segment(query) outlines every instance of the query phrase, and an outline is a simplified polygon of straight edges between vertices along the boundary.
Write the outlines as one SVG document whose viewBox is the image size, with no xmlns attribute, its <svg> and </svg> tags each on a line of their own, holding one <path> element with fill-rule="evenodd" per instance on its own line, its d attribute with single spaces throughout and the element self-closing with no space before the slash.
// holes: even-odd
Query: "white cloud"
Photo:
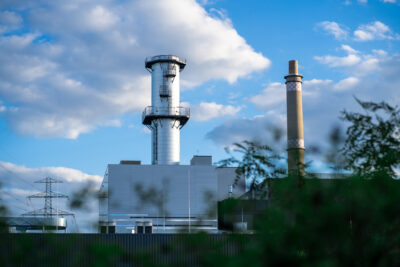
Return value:
<svg viewBox="0 0 400 267">
<path fill-rule="evenodd" d="M 272 82 L 263 90 L 259 94 L 252 96 L 249 100 L 258 108 L 264 110 L 279 110 L 282 114 L 286 109 L 286 86 L 284 83 L 276 82 Z M 335 83 L 331 80 L 312 79 L 310 80 L 303 80 L 302 93 L 303 98 L 315 98 L 319 97 L 321 93 L 325 93 L 333 89 Z"/>
<path fill-rule="evenodd" d="M 309 80 L 304 80 L 303 83 L 303 87 L 309 88 L 313 88 L 313 91 L 317 90 L 321 90 L 321 87 L 323 87 L 327 85 L 332 83 L 332 80 L 326 80 L 316 79 L 313 79 Z"/>
<path fill-rule="evenodd" d="M 263 109 L 266 108 L 270 107 L 283 102 L 286 100 L 286 94 L 285 85 L 279 82 L 275 82 L 268 84 L 268 86 L 259 94 L 251 97 L 249 100 L 258 107 Z"/>
<path fill-rule="evenodd" d="M 14 12 L 10 11 L 0 11 L 0 34 L 3 33 L 8 32 L 12 30 L 14 30 L 22 25 L 22 17 L 18 14 Z"/>
<path fill-rule="evenodd" d="M 210 5 L 215 3 L 215 1 L 207 0 L 198 0 L 199 4 L 204 5 L 202 6 Z"/>
<path fill-rule="evenodd" d="M 400 35 L 392 31 L 388 26 L 383 23 L 379 21 L 375 21 L 368 24 L 360 25 L 353 33 L 354 37 L 353 39 L 357 41 L 361 41 L 382 40 L 386 39 L 393 40 L 400 40 Z M 348 34 L 348 30 L 344 25 L 340 25 L 336 22 L 332 21 L 324 21 L 317 24 L 317 26 L 325 31 L 329 34 L 333 35 L 337 40 L 343 40 L 347 39 Z M 389 0 L 390 1 L 384 0 L 388 2 L 395 3 L 395 1 Z M 366 3 L 368 1 L 358 1 L 362 3 Z M 346 5 L 350 4 L 350 2 L 345 2 Z"/>
<path fill-rule="evenodd" d="M 226 116 L 232 116 L 237 114 L 241 109 L 241 107 L 235 107 L 231 105 L 226 105 L 218 104 L 214 102 L 202 102 L 198 105 L 191 106 L 191 118 L 193 118 L 193 120 L 200 121 L 207 121 L 216 118 Z M 188 102 L 183 105 L 188 105 Z"/>
<path fill-rule="evenodd" d="M 348 34 L 347 30 L 346 30 L 340 26 L 337 22 L 331 21 L 324 21 L 317 24 L 317 26 L 321 28 L 327 32 L 335 37 L 335 39 L 339 40 L 346 39 L 346 38 Z"/>
<path fill-rule="evenodd" d="M 348 56 L 342 56 L 344 57 L 327 55 L 325 56 L 318 56 L 314 57 L 315 60 L 330 67 L 340 68 L 344 68 L 353 75 L 364 76 L 376 71 L 380 68 L 381 63 L 387 61 L 390 57 L 385 50 L 372 50 L 372 53 L 368 54 L 366 53 L 362 53 L 346 45 L 342 45 L 341 49 L 347 52 Z"/>
<path fill-rule="evenodd" d="M 367 0 L 356 0 L 360 3 L 367 3 L 369 1 Z"/>
<path fill-rule="evenodd" d="M 400 39 L 400 35 L 396 33 L 392 33 L 391 29 L 386 25 L 380 21 L 376 21 L 371 23 L 359 26 L 357 30 L 354 31 L 354 39 L 357 41 L 369 41 L 373 40 L 394 39 Z"/>
<path fill-rule="evenodd" d="M 314 59 L 321 63 L 326 64 L 332 67 L 346 67 L 353 66 L 359 63 L 361 60 L 360 56 L 358 55 L 358 51 L 354 49 L 348 45 L 341 45 L 341 50 L 345 51 L 348 55 L 344 57 L 333 56 L 329 55 L 323 56 L 315 56 Z"/>
<path fill-rule="evenodd" d="M 118 116 L 127 112 L 139 112 L 150 103 L 150 77 L 143 65 L 144 57 L 160 54 L 175 54 L 187 59 L 188 66 L 181 75 L 181 84 L 185 86 L 195 86 L 212 79 L 221 79 L 233 83 L 239 78 L 264 69 L 270 65 L 270 61 L 247 44 L 245 39 L 239 35 L 226 15 L 221 17 L 209 13 L 194 0 L 164 0 L 103 2 L 79 1 L 67 2 L 60 1 L 36 1 L 31 3 L 12 1 L 2 6 L 9 10 L 24 10 L 24 17 L 17 12 L 1 13 L 0 18 L 19 30 L 24 24 L 28 33 L 0 34 L 0 98 L 15 108 L 7 110 L 1 113 L 15 130 L 22 134 L 43 137 L 55 137 L 76 138 L 81 134 L 105 125 L 118 126 Z M 179 5 L 178 9 L 173 7 Z"/>
<path fill-rule="evenodd" d="M 388 3 L 396 3 L 396 0 L 382 0 L 383 2 Z"/>
<path fill-rule="evenodd" d="M 317 98 L 324 94 L 325 94 L 330 91 L 334 83 L 332 80 L 326 79 L 325 80 L 321 79 L 314 79 L 316 78 L 309 80 L 305 80 L 303 81 L 303 85 L 302 94 L 304 98 L 308 98 L 313 99 Z"/>
<path fill-rule="evenodd" d="M 282 113 L 272 110 L 263 115 L 255 116 L 251 118 L 238 118 L 224 121 L 224 122 L 207 133 L 206 137 L 212 140 L 217 144 L 224 146 L 229 146 L 236 142 L 241 142 L 245 140 L 267 144 L 278 150 L 285 146 L 284 143 L 286 142 L 285 138 L 281 138 L 285 135 L 284 131 L 285 127 L 286 119 Z"/>
<path fill-rule="evenodd" d="M 355 77 L 349 77 L 340 81 L 336 84 L 334 85 L 333 89 L 339 91 L 352 89 L 357 85 L 359 84 L 359 79 Z"/>
<path fill-rule="evenodd" d="M 98 184 L 102 181 L 102 177 L 97 175 L 92 175 L 86 174 L 81 171 L 74 169 L 62 167 L 52 167 L 30 168 L 21 165 L 17 165 L 9 162 L 4 162 L 0 161 L 0 174 L 14 174 L 18 177 L 31 181 L 34 179 L 38 180 L 40 177 L 44 177 L 48 176 L 62 180 L 66 182 L 74 182 L 78 183 L 87 182 L 94 182 Z"/>
<path fill-rule="evenodd" d="M 22 22 L 22 17 L 16 13 L 15 12 L 7 11 L 0 11 L 0 22 L 1 24 L 12 25 L 20 25 Z"/>
<path fill-rule="evenodd" d="M 315 56 L 314 59 L 315 59 L 321 63 L 326 64 L 332 67 L 346 67 L 353 66 L 359 63 L 361 60 L 359 56 L 352 54 L 350 54 L 344 57 L 340 57 L 327 55 L 328 56 Z"/>
<path fill-rule="evenodd" d="M 343 50 L 350 54 L 356 54 L 360 52 L 354 49 L 348 45 L 342 45 L 341 48 Z"/>
<path fill-rule="evenodd" d="M 88 26 L 96 30 L 106 30 L 115 25 L 118 20 L 119 19 L 117 15 L 116 15 L 105 7 L 101 6 L 96 6 L 89 11 L 89 15 L 86 17 Z"/>
<path fill-rule="evenodd" d="M 385 83 L 389 81 L 380 77 L 387 77 L 389 73 L 393 73 L 399 70 L 397 66 L 399 59 L 399 54 L 389 54 L 385 51 L 380 49 L 374 49 L 369 53 L 361 52 L 347 46 L 342 46 L 341 50 L 345 50 L 348 54 L 347 56 L 341 57 L 331 56 L 315 57 L 316 60 L 323 64 L 327 64 L 330 67 L 334 67 L 345 72 L 349 77 L 341 81 L 340 83 L 343 87 L 337 84 L 336 89 L 342 88 L 346 88 L 345 84 L 349 86 L 355 84 L 363 80 L 363 84 L 367 77 L 372 77 L 369 79 L 375 83 L 380 82 Z M 359 59 L 353 64 L 340 64 L 348 59 L 349 55 L 354 55 Z M 330 61 L 325 59 L 336 59 Z"/>
</svg>

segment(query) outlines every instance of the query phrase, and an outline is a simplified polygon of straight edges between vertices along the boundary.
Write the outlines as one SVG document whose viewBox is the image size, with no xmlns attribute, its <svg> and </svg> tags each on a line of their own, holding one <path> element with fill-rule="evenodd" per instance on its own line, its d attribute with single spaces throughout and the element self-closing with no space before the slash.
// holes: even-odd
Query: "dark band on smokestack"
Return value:
<svg viewBox="0 0 400 267">
<path fill-rule="evenodd" d="M 286 82 L 287 106 L 287 140 L 288 162 L 288 169 L 289 173 L 298 173 L 302 175 L 305 173 L 304 166 L 304 155 L 305 149 L 304 145 L 303 122 L 302 99 L 302 80 L 303 76 L 298 74 L 298 64 L 296 60 L 291 60 L 289 63 L 289 75 L 285 76 Z"/>
</svg>

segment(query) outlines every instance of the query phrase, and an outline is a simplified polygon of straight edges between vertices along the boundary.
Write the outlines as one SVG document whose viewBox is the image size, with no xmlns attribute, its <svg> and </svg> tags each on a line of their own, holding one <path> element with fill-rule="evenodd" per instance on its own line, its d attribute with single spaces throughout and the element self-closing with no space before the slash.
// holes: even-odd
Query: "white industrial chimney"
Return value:
<svg viewBox="0 0 400 267">
<path fill-rule="evenodd" d="M 189 108 L 180 107 L 180 71 L 184 69 L 186 61 L 172 55 L 160 55 L 150 58 L 146 58 L 145 66 L 152 75 L 152 105 L 145 108 L 142 119 L 143 124 L 150 128 L 152 132 L 152 164 L 164 165 L 179 164 L 180 160 L 180 130 L 188 120 L 190 116 Z"/>
</svg>

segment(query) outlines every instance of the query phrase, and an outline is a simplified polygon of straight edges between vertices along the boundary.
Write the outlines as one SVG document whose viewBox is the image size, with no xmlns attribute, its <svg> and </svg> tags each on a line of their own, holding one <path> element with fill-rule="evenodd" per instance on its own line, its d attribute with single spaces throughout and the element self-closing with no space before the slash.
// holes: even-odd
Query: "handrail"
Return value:
<svg viewBox="0 0 400 267">
<path fill-rule="evenodd" d="M 147 57 L 145 59 L 145 66 L 147 69 L 151 68 L 152 65 L 157 62 L 172 62 L 177 64 L 180 66 L 180 70 L 181 70 L 185 67 L 186 63 L 186 59 L 181 59 L 177 56 L 171 55 L 157 55 L 159 56 Z"/>
<path fill-rule="evenodd" d="M 149 106 L 145 108 L 143 112 L 143 116 L 152 116 L 156 115 L 165 116 L 177 115 L 178 116 L 190 116 L 190 109 L 186 107 L 159 107 Z"/>
<path fill-rule="evenodd" d="M 186 64 L 186 59 L 182 59 L 177 56 L 171 55 L 156 55 L 158 56 L 147 57 L 145 58 L 145 62 L 153 61 L 158 60 L 174 60 L 179 61 Z"/>
<path fill-rule="evenodd" d="M 142 123 L 145 125 L 151 125 L 152 121 L 159 119 L 168 119 L 179 120 L 180 124 L 178 125 L 181 127 L 186 124 L 190 117 L 190 109 L 186 107 L 157 107 L 149 106 L 144 109 L 144 110 L 142 114 Z"/>
</svg>

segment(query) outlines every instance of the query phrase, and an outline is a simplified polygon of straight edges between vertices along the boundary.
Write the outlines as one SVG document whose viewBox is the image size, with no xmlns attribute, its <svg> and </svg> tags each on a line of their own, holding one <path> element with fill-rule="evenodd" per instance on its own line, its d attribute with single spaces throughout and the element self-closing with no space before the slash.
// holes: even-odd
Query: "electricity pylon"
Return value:
<svg viewBox="0 0 400 267">
<path fill-rule="evenodd" d="M 28 199 L 37 198 L 44 198 L 45 200 L 44 208 L 39 209 L 26 213 L 22 214 L 22 216 L 43 216 L 47 217 L 60 216 L 74 216 L 74 214 L 70 212 L 53 208 L 52 202 L 53 198 L 64 198 L 68 199 L 68 196 L 60 193 L 54 192 L 52 189 L 52 183 L 63 183 L 62 181 L 58 180 L 48 177 L 34 182 L 37 183 L 46 183 L 46 188 L 45 192 L 38 193 L 27 197 Z"/>
</svg>

